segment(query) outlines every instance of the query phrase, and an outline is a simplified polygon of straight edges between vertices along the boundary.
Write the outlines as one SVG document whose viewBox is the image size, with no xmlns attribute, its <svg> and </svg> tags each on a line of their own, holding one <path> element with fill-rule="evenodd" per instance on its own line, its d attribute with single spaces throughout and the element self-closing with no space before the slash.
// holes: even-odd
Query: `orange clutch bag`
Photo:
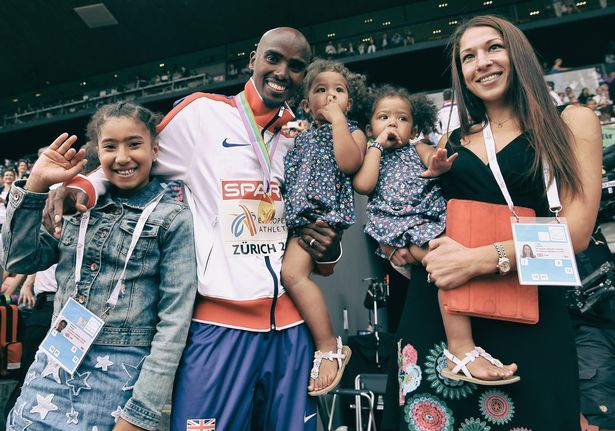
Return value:
<svg viewBox="0 0 615 431">
<path fill-rule="evenodd" d="M 530 324 L 536 324 L 539 319 L 537 286 L 520 285 L 516 272 L 503 276 L 496 274 L 474 278 L 461 287 L 444 291 L 444 307 L 447 312 L 472 316 Z M 446 235 L 467 247 L 477 247 L 503 241 L 512 240 L 511 213 L 507 205 L 498 205 L 475 201 L 451 199 L 447 205 Z M 535 212 L 531 208 L 514 207 L 519 217 L 535 217 Z"/>
</svg>

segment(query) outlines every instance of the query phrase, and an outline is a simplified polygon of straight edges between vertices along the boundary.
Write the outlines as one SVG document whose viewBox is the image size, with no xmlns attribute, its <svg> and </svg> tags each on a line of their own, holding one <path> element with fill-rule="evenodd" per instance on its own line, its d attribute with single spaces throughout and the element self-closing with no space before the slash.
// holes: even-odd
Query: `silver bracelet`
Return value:
<svg viewBox="0 0 615 431">
<path fill-rule="evenodd" d="M 370 148 L 374 148 L 378 149 L 382 154 L 384 150 L 383 145 L 375 141 L 371 141 L 368 145 L 368 149 Z"/>
</svg>

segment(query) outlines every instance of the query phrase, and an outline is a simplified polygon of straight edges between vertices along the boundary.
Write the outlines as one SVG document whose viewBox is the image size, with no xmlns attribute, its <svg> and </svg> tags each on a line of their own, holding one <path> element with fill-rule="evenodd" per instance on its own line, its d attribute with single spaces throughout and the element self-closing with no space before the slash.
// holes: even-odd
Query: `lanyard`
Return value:
<svg viewBox="0 0 615 431">
<path fill-rule="evenodd" d="M 506 185 L 497 160 L 495 142 L 489 122 L 486 121 L 483 128 L 483 136 L 490 168 L 505 199 L 510 210 L 517 220 L 520 218 L 514 209 L 513 202 Z M 550 210 L 555 213 L 555 217 L 559 221 L 558 215 L 562 208 L 560 203 L 556 180 L 549 181 L 550 172 L 550 168 L 547 162 L 543 159 L 543 175 L 547 192 L 547 196 Z"/>
<path fill-rule="evenodd" d="M 108 308 L 113 308 L 117 303 L 120 292 L 124 293 L 124 282 L 126 269 L 131 256 L 145 224 L 148 218 L 164 195 L 164 190 L 146 206 L 142 212 L 138 220 L 132 235 L 131 242 L 126 257 L 123 269 L 119 277 L 119 279 L 107 302 Z M 78 236 L 78 240 L 76 253 L 75 272 L 75 278 L 76 290 L 81 278 L 81 270 L 84 252 L 85 236 L 91 211 L 87 210 L 82 216 Z"/>
<path fill-rule="evenodd" d="M 250 140 L 250 142 L 258 158 L 263 174 L 263 182 L 266 194 L 270 191 L 271 173 L 271 159 L 276 149 L 280 136 L 280 132 L 276 133 L 266 144 L 261 133 L 260 128 L 256 121 L 252 110 L 248 102 L 244 91 L 243 91 L 235 96 L 235 100 L 236 106 Z M 281 106 L 278 116 L 281 117 L 285 107 Z"/>
</svg>

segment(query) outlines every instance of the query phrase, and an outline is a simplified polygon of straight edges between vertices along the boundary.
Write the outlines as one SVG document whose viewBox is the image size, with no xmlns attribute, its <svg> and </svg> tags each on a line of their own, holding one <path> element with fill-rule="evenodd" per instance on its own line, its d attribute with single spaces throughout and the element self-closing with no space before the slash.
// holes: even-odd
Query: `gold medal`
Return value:
<svg viewBox="0 0 615 431">
<path fill-rule="evenodd" d="M 258 209 L 258 219 L 259 223 L 263 224 L 267 224 L 271 222 L 275 215 L 275 207 L 273 199 L 270 194 L 264 194 L 259 204 Z"/>
</svg>

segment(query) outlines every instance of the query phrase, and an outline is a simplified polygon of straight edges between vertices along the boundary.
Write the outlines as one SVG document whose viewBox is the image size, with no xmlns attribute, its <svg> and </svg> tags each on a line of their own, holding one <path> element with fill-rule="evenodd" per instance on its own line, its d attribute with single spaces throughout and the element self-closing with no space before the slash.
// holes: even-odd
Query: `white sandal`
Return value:
<svg viewBox="0 0 615 431">
<path fill-rule="evenodd" d="M 494 358 L 483 349 L 479 347 L 477 347 L 465 354 L 463 361 L 444 348 L 444 353 L 447 359 L 453 362 L 456 366 L 452 370 L 445 368 L 441 371 L 441 375 L 446 378 L 457 381 L 466 381 L 480 385 L 495 386 L 504 385 L 514 383 L 519 381 L 520 377 L 514 375 L 506 378 L 491 380 L 480 379 L 473 376 L 470 372 L 467 367 L 468 364 L 475 361 L 478 357 L 482 357 L 492 364 L 499 368 L 504 368 L 502 362 Z M 459 374 L 460 370 L 463 374 Z"/>
<path fill-rule="evenodd" d="M 323 359 L 331 361 L 337 360 L 338 368 L 337 373 L 332 383 L 325 387 L 317 390 L 310 391 L 307 393 L 311 396 L 316 396 L 323 395 L 334 389 L 339 384 L 345 368 L 351 356 L 351 350 L 348 346 L 342 345 L 341 337 L 336 337 L 337 345 L 337 352 L 328 351 L 323 353 L 322 351 L 318 350 L 314 352 L 314 357 L 313 366 L 310 372 L 310 379 L 315 380 L 319 377 L 320 366 Z"/>
</svg>

